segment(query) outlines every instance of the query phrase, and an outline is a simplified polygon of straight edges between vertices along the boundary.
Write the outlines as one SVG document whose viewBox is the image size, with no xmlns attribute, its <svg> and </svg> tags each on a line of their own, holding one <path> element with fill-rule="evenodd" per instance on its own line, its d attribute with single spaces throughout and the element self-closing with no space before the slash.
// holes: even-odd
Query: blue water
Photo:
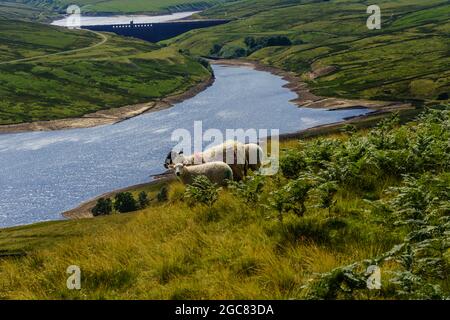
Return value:
<svg viewBox="0 0 450 320">
<path fill-rule="evenodd" d="M 163 163 L 166 155 L 176 143 L 171 141 L 171 135 L 174 129 L 183 128 L 193 131 L 194 121 L 203 120 L 203 129 L 216 128 L 221 130 L 241 128 L 270 129 L 280 129 L 280 133 L 287 133 L 319 125 L 341 121 L 344 118 L 368 113 L 366 109 L 333 111 L 299 108 L 290 102 L 297 95 L 282 86 L 287 83 L 280 78 L 269 73 L 253 70 L 249 68 L 214 66 L 216 81 L 214 85 L 193 98 L 162 111 L 143 115 L 117 124 L 85 129 L 78 129 L 48 132 L 36 132 L 0 135 L 0 227 L 20 225 L 42 221 L 62 219 L 61 212 L 74 208 L 82 202 L 106 192 L 151 180 L 149 175 L 164 172 Z"/>
</svg>

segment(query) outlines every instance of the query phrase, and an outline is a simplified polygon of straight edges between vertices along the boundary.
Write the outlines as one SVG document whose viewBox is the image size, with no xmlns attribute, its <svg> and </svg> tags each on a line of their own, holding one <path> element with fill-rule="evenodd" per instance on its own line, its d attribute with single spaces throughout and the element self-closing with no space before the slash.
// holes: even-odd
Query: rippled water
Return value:
<svg viewBox="0 0 450 320">
<path fill-rule="evenodd" d="M 141 15 L 128 15 L 106 16 L 81 16 L 81 26 L 105 25 L 122 24 L 128 24 L 132 21 L 137 24 L 142 23 L 158 23 L 176 20 L 185 18 L 190 16 L 201 11 L 193 11 L 191 12 L 183 12 L 175 13 L 168 15 L 151 16 Z M 67 18 L 52 21 L 52 25 L 63 26 L 67 26 Z"/>
<path fill-rule="evenodd" d="M 11 226 L 49 220 L 61 219 L 60 212 L 73 208 L 82 202 L 100 194 L 124 187 L 149 181 L 149 175 L 164 172 L 163 164 L 166 154 L 176 143 L 171 141 L 172 130 L 179 128 L 193 130 L 194 121 L 203 119 L 203 129 L 216 128 L 223 130 L 230 128 L 280 129 L 281 133 L 288 133 L 322 124 L 337 122 L 346 117 L 367 113 L 365 109 L 335 111 L 317 110 L 297 107 L 289 101 L 296 98 L 295 94 L 282 86 L 286 83 L 281 78 L 265 72 L 256 71 L 249 68 L 214 66 L 217 80 L 212 86 L 195 97 L 168 109 L 155 113 L 145 114 L 118 124 L 85 129 L 0 135 L 0 226 Z"/>
</svg>

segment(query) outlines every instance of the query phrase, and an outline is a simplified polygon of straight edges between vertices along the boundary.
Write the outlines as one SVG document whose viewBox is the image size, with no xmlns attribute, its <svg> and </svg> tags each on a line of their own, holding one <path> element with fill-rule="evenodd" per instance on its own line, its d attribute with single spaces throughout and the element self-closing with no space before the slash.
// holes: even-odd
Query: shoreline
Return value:
<svg viewBox="0 0 450 320">
<path fill-rule="evenodd" d="M 398 102 L 389 102 L 362 100 L 356 100 L 320 97 L 310 92 L 308 85 L 304 82 L 295 74 L 276 68 L 265 66 L 253 61 L 243 60 L 213 60 L 209 62 L 216 65 L 249 67 L 256 70 L 268 72 L 281 77 L 288 82 L 284 87 L 288 88 L 299 96 L 295 99 L 291 101 L 300 107 L 317 108 L 332 110 L 359 108 L 365 108 L 373 110 L 365 115 L 354 117 L 338 122 L 314 127 L 287 134 L 280 135 L 280 141 L 298 138 L 306 138 L 337 131 L 345 125 L 348 124 L 358 125 L 362 127 L 368 126 L 373 122 L 393 111 L 398 110 L 414 110 L 414 107 L 410 104 Z M 213 74 L 209 80 L 203 82 L 195 86 L 183 94 L 174 95 L 158 101 L 137 105 L 119 108 L 131 108 L 130 113 L 137 113 L 120 119 L 103 117 L 97 118 L 103 124 L 110 124 L 120 122 L 135 116 L 145 113 L 158 111 L 172 106 L 173 104 L 181 102 L 196 95 L 213 84 L 215 79 Z M 72 209 L 61 213 L 64 218 L 71 220 L 90 218 L 94 218 L 91 211 L 99 198 L 106 197 L 114 197 L 117 193 L 130 191 L 144 187 L 152 186 L 174 180 L 174 176 L 166 172 L 157 177 L 153 180 L 146 183 L 135 185 L 105 193 L 84 202 Z M 0 126 L 0 135 L 2 132 L 2 126 Z M 137 111 L 132 109 L 137 107 Z M 93 126 L 100 125 L 95 123 Z M 55 120 L 60 122 L 64 120 Z M 27 125 L 31 127 L 32 123 Z"/>
<path fill-rule="evenodd" d="M 160 111 L 171 107 L 175 104 L 193 97 L 206 89 L 214 83 L 215 78 L 213 73 L 209 79 L 203 81 L 192 87 L 185 92 L 172 95 L 161 99 L 143 103 L 101 110 L 80 117 L 15 124 L 0 125 L 0 134 L 8 134 L 41 131 L 52 131 L 88 128 L 105 125 L 110 125 L 125 121 L 134 117 L 147 113 Z M 360 108 L 365 108 L 387 112 L 398 110 L 412 109 L 412 105 L 407 103 L 397 102 L 374 101 L 359 99 L 350 99 L 327 97 L 321 97 L 313 94 L 307 84 L 294 73 L 263 65 L 255 61 L 245 60 L 222 59 L 220 60 L 209 60 L 211 64 L 227 66 L 236 66 L 249 67 L 255 70 L 267 72 L 282 77 L 282 79 L 288 82 L 284 87 L 289 89 L 297 94 L 297 98 L 291 101 L 300 107 L 313 108 L 321 108 L 332 110 Z"/>
<path fill-rule="evenodd" d="M 165 173 L 157 177 L 153 180 L 149 182 L 131 186 L 124 188 L 105 193 L 82 203 L 78 206 L 70 210 L 60 213 L 63 217 L 70 220 L 74 220 L 94 218 L 93 213 L 92 215 L 91 211 L 95 206 L 98 199 L 103 198 L 113 198 L 117 193 L 124 192 L 128 192 L 138 188 L 143 188 L 169 182 L 174 180 L 175 176 L 170 175 L 172 174 Z"/>
<path fill-rule="evenodd" d="M 380 101 L 361 99 L 351 99 L 331 97 L 322 97 L 312 93 L 307 83 L 294 73 L 274 67 L 267 66 L 253 60 L 220 59 L 218 60 L 210 60 L 211 64 L 230 66 L 238 66 L 249 67 L 259 71 L 264 71 L 282 77 L 282 79 L 288 82 L 284 87 L 289 89 L 299 96 L 291 101 L 300 107 L 309 108 L 320 108 L 327 109 L 331 111 L 335 110 L 361 108 L 372 109 L 378 111 L 389 111 L 409 109 L 414 107 L 409 103 L 390 101 Z M 310 73 L 310 78 L 314 79 L 318 77 L 334 71 L 334 68 L 323 68 L 325 69 Z"/>
<path fill-rule="evenodd" d="M 111 125 L 122 122 L 140 115 L 147 113 L 160 111 L 172 107 L 174 104 L 182 102 L 195 96 L 199 93 L 205 90 L 213 84 L 216 78 L 213 73 L 209 78 L 195 85 L 184 92 L 171 95 L 161 99 L 143 103 L 115 108 L 106 109 L 87 114 L 81 117 L 52 120 L 17 124 L 4 125 L 0 125 L 0 134 L 8 134 L 29 132 L 42 131 L 51 131 L 75 129 L 90 128 L 105 125 Z"/>
</svg>

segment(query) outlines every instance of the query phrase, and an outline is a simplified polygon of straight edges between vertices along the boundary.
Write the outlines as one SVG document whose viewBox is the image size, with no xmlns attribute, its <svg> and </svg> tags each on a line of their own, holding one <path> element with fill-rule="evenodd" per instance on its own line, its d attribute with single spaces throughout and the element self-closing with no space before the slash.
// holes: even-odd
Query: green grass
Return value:
<svg viewBox="0 0 450 320">
<path fill-rule="evenodd" d="M 413 210 L 417 203 L 420 207 L 423 192 L 437 192 L 430 204 L 444 213 L 448 208 L 449 154 L 447 146 L 449 114 L 443 111 L 400 126 L 388 119 L 378 128 L 349 134 L 340 132 L 323 137 L 301 140 L 289 140 L 282 143 L 282 159 L 294 153 L 307 162 L 296 171 L 287 171 L 283 159 L 280 173 L 266 179 L 259 202 L 252 204 L 229 190 L 222 190 L 214 207 L 190 206 L 184 199 L 185 186 L 177 182 L 169 182 L 169 201 L 161 204 L 154 200 L 148 208 L 131 214 L 121 214 L 86 220 L 50 222 L 0 230 L 0 297 L 10 299 L 303 299 L 322 293 L 310 285 L 318 282 L 318 274 L 328 275 L 343 266 L 379 257 L 401 242 L 413 225 L 400 226 L 394 223 L 403 214 L 416 211 L 397 211 L 392 206 L 392 200 L 404 191 L 393 191 L 393 187 L 405 186 L 404 173 L 431 178 L 432 187 L 413 189 L 412 198 L 403 197 L 399 204 Z M 315 176 L 319 184 L 310 191 L 306 204 L 307 211 L 304 217 L 285 212 L 281 223 L 277 212 L 270 205 L 273 195 L 298 178 L 289 175 Z M 403 267 L 394 260 L 383 263 L 383 289 L 379 291 L 346 291 L 345 296 L 359 299 L 397 299 L 404 294 L 391 281 L 393 272 L 401 272 Z M 336 179 L 337 191 L 330 209 L 320 207 L 320 186 L 328 179 Z M 79 292 L 66 289 L 66 268 L 71 265 L 80 266 L 82 274 L 82 288 Z M 425 281 L 441 287 L 445 295 L 450 287 L 449 277 L 435 277 L 429 269 Z M 146 191 L 153 200 L 162 185 L 136 188 L 132 193 Z M 440 211 L 433 210 L 426 214 L 435 215 Z"/>
<path fill-rule="evenodd" d="M 28 22 L 13 20 L 0 20 L 0 63 L 13 60 L 25 58 L 82 48 L 93 45 L 102 40 L 99 36 L 93 33 L 85 31 L 71 31 L 67 29 Z"/>
<path fill-rule="evenodd" d="M 203 30 L 192 31 L 167 42 L 173 45 L 190 50 L 194 54 L 209 56 L 214 45 L 223 46 L 219 56 L 224 58 L 232 57 L 237 47 L 246 49 L 244 42 L 246 36 L 260 37 L 272 35 L 284 35 L 291 39 L 293 45 L 286 47 L 276 47 L 264 48 L 251 54 L 248 58 L 259 61 L 265 64 L 296 72 L 304 77 L 319 95 L 389 100 L 434 100 L 450 92 L 450 36 L 448 19 L 450 8 L 447 0 L 413 1 L 378 1 L 382 11 L 382 29 L 378 31 L 369 31 L 366 27 L 366 7 L 373 2 L 356 0 L 326 1 L 280 1 L 257 0 L 224 4 L 205 11 L 202 15 L 209 18 L 235 18 L 236 20 L 228 24 Z M 311 70 L 318 70 L 327 66 L 335 66 L 336 72 L 312 80 L 307 76 Z"/>
<path fill-rule="evenodd" d="M 0 249 L 4 257 L 0 261 L 0 297 L 26 299 L 42 298 L 137 299 L 214 299 L 302 298 L 301 287 L 313 273 L 328 271 L 341 265 L 382 253 L 395 243 L 396 237 L 379 237 L 381 229 L 376 223 L 362 225 L 363 217 L 352 218 L 355 237 L 362 227 L 365 233 L 361 242 L 346 243 L 336 235 L 332 236 L 325 223 L 320 222 L 325 211 L 312 212 L 301 222 L 292 216 L 285 219 L 285 226 L 304 240 L 299 241 L 286 235 L 276 219 L 271 218 L 271 213 L 249 209 L 225 191 L 214 208 L 218 212 L 211 217 L 204 210 L 191 208 L 176 200 L 171 204 L 153 207 L 138 213 L 79 221 L 55 222 L 0 231 Z M 65 288 L 66 268 L 73 264 L 81 266 L 83 274 L 83 289 L 79 292 L 71 292 Z M 355 199 L 345 204 L 341 210 L 354 210 L 364 203 Z M 172 200 L 185 190 L 181 185 L 171 184 Z"/>
<path fill-rule="evenodd" d="M 92 46 L 102 40 L 97 34 L 85 31 L 69 31 L 64 29 L 33 23 L 14 21 L 1 21 L 0 37 L 2 41 L 0 47 L 0 94 L 2 98 L 0 102 L 0 124 L 8 124 L 76 117 L 99 110 L 146 102 L 184 91 L 196 84 L 207 79 L 210 75 L 209 71 L 194 59 L 181 54 L 176 49 L 166 48 L 135 39 L 119 37 L 111 34 L 107 35 L 108 41 L 104 44 L 91 49 L 68 54 L 52 56 L 25 62 L 1 64 L 1 61 L 8 61 Z"/>
<path fill-rule="evenodd" d="M 54 14 L 45 10 L 31 6 L 25 4 L 7 1 L 0 1 L 0 20 L 9 19 L 26 20 L 49 21 Z"/>
</svg>

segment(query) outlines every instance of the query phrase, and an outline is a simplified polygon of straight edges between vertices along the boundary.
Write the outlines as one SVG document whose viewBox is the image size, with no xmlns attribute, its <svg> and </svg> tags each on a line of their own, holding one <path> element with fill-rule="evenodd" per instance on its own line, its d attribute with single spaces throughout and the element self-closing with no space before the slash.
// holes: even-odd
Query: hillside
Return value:
<svg viewBox="0 0 450 320">
<path fill-rule="evenodd" d="M 2 98 L 0 102 L 0 124 L 10 124 L 34 121 L 77 117 L 100 110 L 146 102 L 182 92 L 201 82 L 209 79 L 211 73 L 204 66 L 192 58 L 183 55 L 174 49 L 167 48 L 130 38 L 122 38 L 111 34 L 103 35 L 85 31 L 71 31 L 60 28 L 40 24 L 9 20 L 0 20 L 0 94 Z M 32 60 L 14 62 L 16 59 L 39 57 Z M 67 54 L 53 54 L 70 50 Z"/>
<path fill-rule="evenodd" d="M 408 100 L 429 101 L 450 99 L 450 23 L 448 17 L 450 13 L 450 4 L 445 0 L 423 0 L 378 1 L 382 11 L 382 30 L 369 31 L 366 26 L 366 8 L 373 2 L 352 0 L 335 1 L 307 0 L 290 1 L 286 0 L 256 0 L 225 4 L 205 11 L 201 15 L 211 18 L 236 18 L 232 23 L 204 30 L 193 31 L 167 42 L 178 47 L 189 50 L 194 54 L 224 58 L 244 57 L 300 74 L 314 89 L 315 93 L 328 96 L 390 100 Z M 291 44 L 276 45 L 261 41 L 262 45 L 254 45 L 255 42 L 276 36 L 287 37 Z"/>
<path fill-rule="evenodd" d="M 148 208 L 129 214 L 118 214 L 94 219 L 52 222 L 0 230 L 0 297 L 11 299 L 442 299 L 450 296 L 449 216 L 450 190 L 449 107 L 441 106 L 445 111 L 429 110 L 414 121 L 401 126 L 395 116 L 381 122 L 375 129 L 356 132 L 350 128 L 324 137 L 287 141 L 282 144 L 281 172 L 273 177 L 252 177 L 230 189 L 219 191 L 217 201 L 210 206 L 190 203 L 185 187 L 178 183 L 168 183 L 168 200 L 161 197 L 163 184 L 138 188 L 132 193 L 146 192 L 152 200 Z M 81 291 L 66 290 L 66 268 L 71 265 L 79 265 L 82 273 L 82 287 Z M 368 290 L 366 269 L 370 265 L 379 265 L 382 273 L 382 290 Z"/>
<path fill-rule="evenodd" d="M 16 2 L 38 8 L 60 13 L 65 13 L 66 8 L 70 5 L 77 5 L 82 9 L 82 13 L 90 15 L 103 14 L 121 14 L 125 13 L 132 14 L 147 14 L 164 13 L 183 11 L 195 11 L 205 9 L 219 3 L 225 2 L 230 0 L 129 0 L 125 1 L 115 0 L 52 0 L 17 0 L 15 1 L 7 0 L 12 2 Z"/>
<path fill-rule="evenodd" d="M 45 10 L 19 3 L 7 1 L 0 1 L 0 20 L 9 19 L 22 20 L 26 20 L 47 21 L 52 15 L 52 13 Z"/>
</svg>

